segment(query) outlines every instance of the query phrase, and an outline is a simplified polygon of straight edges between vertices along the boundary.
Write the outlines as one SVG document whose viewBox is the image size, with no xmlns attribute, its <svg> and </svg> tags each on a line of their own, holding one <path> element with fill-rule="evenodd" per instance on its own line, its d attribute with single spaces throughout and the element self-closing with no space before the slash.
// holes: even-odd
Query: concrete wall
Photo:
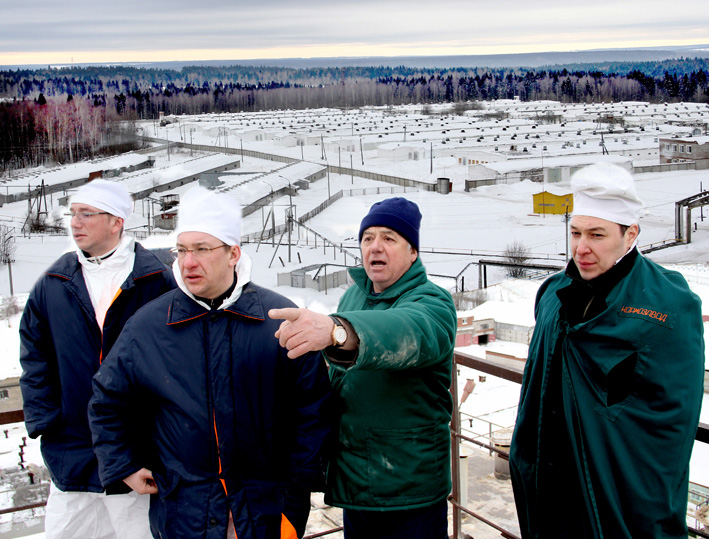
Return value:
<svg viewBox="0 0 709 539">
<path fill-rule="evenodd" d="M 693 170 L 706 167 L 697 166 L 697 162 L 685 162 L 683 163 L 664 163 L 656 165 L 633 167 L 633 173 L 665 172 L 670 171 Z"/>
<path fill-rule="evenodd" d="M 0 412 L 3 412 L 22 409 L 23 405 L 22 397 L 19 384 L 19 377 L 14 377 L 12 378 L 8 378 L 4 380 L 0 380 L 0 394 L 3 398 L 0 398 Z M 7 393 L 7 397 L 4 397 L 5 393 Z"/>
</svg>

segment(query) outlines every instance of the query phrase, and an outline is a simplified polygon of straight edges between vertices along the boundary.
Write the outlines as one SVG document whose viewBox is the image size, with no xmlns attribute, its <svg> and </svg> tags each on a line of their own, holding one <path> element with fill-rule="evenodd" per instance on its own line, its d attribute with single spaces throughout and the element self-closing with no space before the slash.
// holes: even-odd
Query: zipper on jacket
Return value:
<svg viewBox="0 0 709 539">
<path fill-rule="evenodd" d="M 222 476 L 222 467 L 220 450 L 219 443 L 219 438 L 218 431 L 216 423 L 216 413 L 213 407 L 212 409 L 213 423 L 213 428 L 215 436 L 216 445 L 217 449 L 217 454 L 219 478 L 225 493 L 227 497 L 227 505 L 228 509 L 227 520 L 227 529 L 229 530 L 230 526 L 230 522 L 233 527 L 233 518 L 228 503 L 228 491 L 225 480 Z M 238 539 L 238 536 L 236 532 L 235 525 L 233 528 L 234 534 L 234 538 Z"/>
<path fill-rule="evenodd" d="M 100 349 L 99 364 L 102 364 L 104 358 L 103 353 L 104 329 L 106 322 L 107 317 L 108 319 L 108 313 L 120 295 L 123 290 L 119 287 L 115 295 L 106 311 L 106 315 L 104 317 L 104 321 L 103 326 L 99 328 L 101 337 L 100 342 Z"/>
</svg>

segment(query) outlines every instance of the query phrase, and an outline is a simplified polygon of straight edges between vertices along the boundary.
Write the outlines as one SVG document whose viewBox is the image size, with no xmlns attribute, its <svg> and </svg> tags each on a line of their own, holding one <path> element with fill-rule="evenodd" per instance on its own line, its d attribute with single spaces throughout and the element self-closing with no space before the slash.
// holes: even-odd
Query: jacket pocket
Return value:
<svg viewBox="0 0 709 539">
<path fill-rule="evenodd" d="M 631 404 L 636 398 L 646 363 L 646 347 L 642 347 L 639 351 L 633 350 L 619 350 L 604 364 L 600 374 L 598 398 L 593 410 L 611 421 L 615 421 L 624 408 Z"/>
<path fill-rule="evenodd" d="M 283 496 L 284 488 L 281 484 L 275 482 L 258 480 L 243 480 L 243 487 L 248 502 L 250 517 L 253 525 L 255 529 L 262 533 L 264 537 L 278 537 L 281 529 L 282 509 L 281 501 Z"/>
<path fill-rule="evenodd" d="M 374 499 L 378 499 L 388 506 L 405 505 L 430 500 L 438 494 L 437 484 L 442 480 L 443 464 L 439 458 L 440 446 L 435 425 L 417 428 L 405 429 L 369 429 L 366 442 L 367 452 L 367 471 L 369 491 Z"/>
<path fill-rule="evenodd" d="M 154 478 L 158 489 L 158 494 L 151 496 L 151 502 L 149 510 L 149 515 L 151 531 L 155 537 L 164 538 L 172 537 L 176 523 L 180 477 L 176 472 L 168 472 L 166 476 L 154 474 Z"/>
</svg>

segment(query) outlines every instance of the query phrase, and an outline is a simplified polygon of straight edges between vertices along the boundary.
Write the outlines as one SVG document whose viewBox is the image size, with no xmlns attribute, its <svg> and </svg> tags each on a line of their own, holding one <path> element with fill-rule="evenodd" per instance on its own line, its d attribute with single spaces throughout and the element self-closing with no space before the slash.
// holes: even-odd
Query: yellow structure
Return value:
<svg viewBox="0 0 709 539">
<path fill-rule="evenodd" d="M 553 193 L 547 190 L 533 195 L 533 212 L 539 214 L 561 214 L 572 213 L 573 209 L 573 197 L 572 193 L 559 192 Z"/>
</svg>

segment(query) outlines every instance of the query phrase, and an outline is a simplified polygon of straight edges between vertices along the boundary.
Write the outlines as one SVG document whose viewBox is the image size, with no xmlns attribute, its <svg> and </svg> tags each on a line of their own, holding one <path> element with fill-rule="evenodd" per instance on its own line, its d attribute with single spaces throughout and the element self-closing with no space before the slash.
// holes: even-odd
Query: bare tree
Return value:
<svg viewBox="0 0 709 539">
<path fill-rule="evenodd" d="M 459 311 L 470 310 L 488 301 L 487 291 L 483 289 L 477 289 L 472 291 L 467 291 L 455 292 L 453 295 L 454 302 L 457 310 Z"/>
<path fill-rule="evenodd" d="M 14 256 L 16 248 L 14 237 L 9 226 L 4 225 L 0 225 L 0 264 L 4 265 L 9 263 L 14 262 Z"/>
<path fill-rule="evenodd" d="M 0 320 L 6 320 L 8 327 L 11 327 L 10 322 L 11 318 L 16 315 L 20 313 L 22 309 L 19 304 L 18 298 L 14 296 L 8 296 L 0 298 Z"/>
<path fill-rule="evenodd" d="M 527 263 L 530 257 L 530 250 L 521 242 L 515 239 L 513 242 L 507 245 L 503 253 L 505 261 L 511 264 L 511 265 L 507 267 L 507 275 L 512 278 L 520 278 L 526 276 L 526 268 L 521 266 Z"/>
</svg>

